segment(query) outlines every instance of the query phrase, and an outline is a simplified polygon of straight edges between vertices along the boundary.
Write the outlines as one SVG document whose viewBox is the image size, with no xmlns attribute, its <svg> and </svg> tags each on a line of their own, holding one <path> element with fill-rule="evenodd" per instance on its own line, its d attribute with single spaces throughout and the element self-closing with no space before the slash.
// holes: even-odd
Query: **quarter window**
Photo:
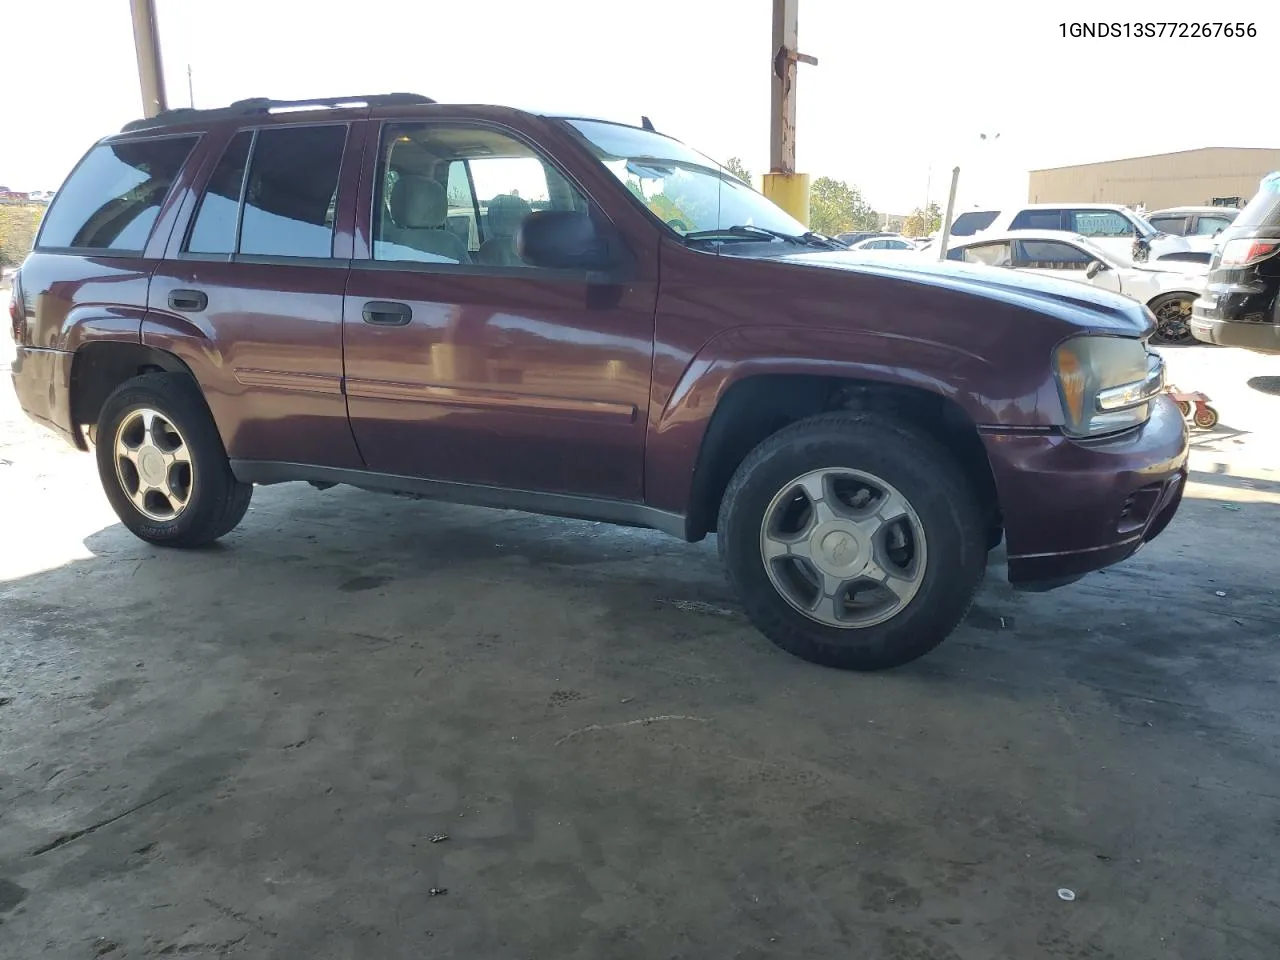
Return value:
<svg viewBox="0 0 1280 960">
<path fill-rule="evenodd" d="M 1014 218 L 1009 229 L 1017 230 L 1024 229 L 1045 230 L 1047 229 L 1056 230 L 1062 229 L 1063 215 L 1064 211 L 1055 209 L 1032 209 L 1022 211 Z"/>
<path fill-rule="evenodd" d="M 102 144 L 91 149 L 61 189 L 46 216 L 38 240 L 39 247 L 139 252 L 145 248 L 161 206 L 198 139 L 194 135 Z"/>
<path fill-rule="evenodd" d="M 239 254 L 308 258 L 331 258 L 336 198 L 342 155 L 347 133 L 346 126 L 329 125 L 310 127 L 282 127 L 259 130 L 253 148 L 245 194 L 239 248 Z"/>
<path fill-rule="evenodd" d="M 385 127 L 380 152 L 380 196 L 374 204 L 373 255 L 375 260 L 527 268 L 515 251 L 515 232 L 526 217 L 540 210 L 588 211 L 588 202 L 553 166 L 525 143 L 500 132 L 481 127 L 399 123 Z"/>
</svg>

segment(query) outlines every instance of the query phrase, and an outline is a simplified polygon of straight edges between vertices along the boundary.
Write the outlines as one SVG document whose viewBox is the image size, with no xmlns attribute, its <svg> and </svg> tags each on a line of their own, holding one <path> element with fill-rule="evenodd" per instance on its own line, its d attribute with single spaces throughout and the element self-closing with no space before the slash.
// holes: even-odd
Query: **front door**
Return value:
<svg viewBox="0 0 1280 960">
<path fill-rule="evenodd" d="M 638 259 L 624 282 L 603 282 L 585 273 L 543 270 L 522 262 L 512 240 L 521 220 L 538 210 L 573 210 L 604 216 L 580 189 L 528 139 L 506 128 L 449 121 L 388 122 L 367 149 L 372 215 L 363 244 L 358 235 L 343 314 L 347 402 L 354 434 L 368 469 L 382 473 L 525 490 L 628 500 L 642 500 L 643 454 L 652 361 L 657 283 L 657 263 Z"/>
<path fill-rule="evenodd" d="M 1088 251 L 1067 241 L 1026 239 L 1014 241 L 1013 254 L 1015 268 L 1038 274 L 1087 283 L 1116 292 L 1120 292 L 1120 278 L 1114 269 L 1100 269 L 1091 279 L 1088 275 L 1088 267 L 1097 259 Z"/>
<path fill-rule="evenodd" d="M 351 127 L 345 124 L 263 126 L 234 133 L 211 173 L 187 232 L 170 239 L 171 249 L 152 279 L 143 341 L 181 356 L 197 374 L 231 459 L 356 468 L 363 466 L 350 432 L 342 389 L 342 309 L 350 252 L 350 230 L 337 241 L 347 247 L 335 257 L 335 225 L 339 201 L 350 211 L 358 183 L 359 143 L 349 144 L 354 155 L 344 164 Z"/>
</svg>

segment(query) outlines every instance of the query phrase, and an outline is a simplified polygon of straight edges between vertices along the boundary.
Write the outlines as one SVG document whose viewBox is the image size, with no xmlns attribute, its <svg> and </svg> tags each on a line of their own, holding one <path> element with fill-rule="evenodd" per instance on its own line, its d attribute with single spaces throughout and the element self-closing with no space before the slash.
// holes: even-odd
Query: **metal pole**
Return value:
<svg viewBox="0 0 1280 960">
<path fill-rule="evenodd" d="M 187 68 L 188 89 L 189 95 L 189 106 L 194 110 L 194 95 L 193 90 L 192 67 L 188 63 Z"/>
<path fill-rule="evenodd" d="M 152 117 L 168 109 L 165 92 L 154 0 L 130 0 L 137 61 L 144 117 Z"/>
<path fill-rule="evenodd" d="M 770 171 L 763 176 L 763 194 L 807 227 L 809 220 L 809 177 L 795 172 L 796 120 L 796 80 L 798 63 L 816 65 L 816 58 L 797 52 L 798 18 L 798 0 L 773 0 L 770 124 Z"/>
<path fill-rule="evenodd" d="M 939 245 L 938 260 L 942 262 L 945 258 L 951 231 L 951 226 L 957 189 L 960 167 L 957 166 L 953 168 L 949 195 L 945 214 L 942 226 L 942 237 Z"/>
</svg>

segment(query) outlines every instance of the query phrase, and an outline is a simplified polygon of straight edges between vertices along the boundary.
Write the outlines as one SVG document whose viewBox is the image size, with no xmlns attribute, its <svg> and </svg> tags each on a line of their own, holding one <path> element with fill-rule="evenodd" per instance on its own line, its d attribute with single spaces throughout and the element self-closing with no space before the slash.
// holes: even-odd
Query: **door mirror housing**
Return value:
<svg viewBox="0 0 1280 960">
<path fill-rule="evenodd" d="M 1105 263 L 1098 260 L 1092 260 L 1089 264 L 1085 272 L 1085 276 L 1092 281 L 1099 273 L 1108 269 Z"/>
<path fill-rule="evenodd" d="M 601 230 L 589 214 L 570 211 L 537 211 L 524 218 L 515 234 L 515 249 L 518 256 L 527 263 L 540 268 L 564 270 L 609 271 L 618 266 L 619 259 L 615 245 L 610 237 Z"/>
</svg>

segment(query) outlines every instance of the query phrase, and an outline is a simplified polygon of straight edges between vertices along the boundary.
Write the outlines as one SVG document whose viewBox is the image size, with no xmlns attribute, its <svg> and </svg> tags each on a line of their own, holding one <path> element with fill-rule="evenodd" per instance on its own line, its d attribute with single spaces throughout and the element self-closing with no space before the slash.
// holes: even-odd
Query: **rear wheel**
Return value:
<svg viewBox="0 0 1280 960">
<path fill-rule="evenodd" d="M 104 403 L 96 430 L 96 457 L 100 478 L 109 501 L 121 521 L 139 538 L 160 545 L 186 547 L 205 545 L 231 531 L 245 515 L 252 495 L 252 486 L 238 482 L 232 473 L 220 437 L 200 394 L 189 378 L 178 374 L 156 373 L 136 377 L 119 386 Z"/>
<path fill-rule="evenodd" d="M 1157 327 L 1150 339 L 1152 343 L 1160 345 L 1183 345 L 1196 343 L 1190 327 L 1194 296 L 1188 293 L 1179 293 L 1166 294 L 1153 299 L 1148 305 L 1156 319 Z"/>
<path fill-rule="evenodd" d="M 965 615 L 985 569 L 987 537 L 979 505 L 962 471 L 943 447 L 907 423 L 868 413 L 834 413 L 803 420 L 766 439 L 740 465 L 724 495 L 718 526 L 720 551 L 730 580 L 754 625 L 778 646 L 810 662 L 847 669 L 872 670 L 894 667 L 924 655 L 944 640 Z"/>
<path fill-rule="evenodd" d="M 1194 418 L 1194 423 L 1198 428 L 1207 430 L 1215 428 L 1219 422 L 1219 415 L 1215 408 L 1206 404 L 1201 404 L 1197 409 Z"/>
</svg>

